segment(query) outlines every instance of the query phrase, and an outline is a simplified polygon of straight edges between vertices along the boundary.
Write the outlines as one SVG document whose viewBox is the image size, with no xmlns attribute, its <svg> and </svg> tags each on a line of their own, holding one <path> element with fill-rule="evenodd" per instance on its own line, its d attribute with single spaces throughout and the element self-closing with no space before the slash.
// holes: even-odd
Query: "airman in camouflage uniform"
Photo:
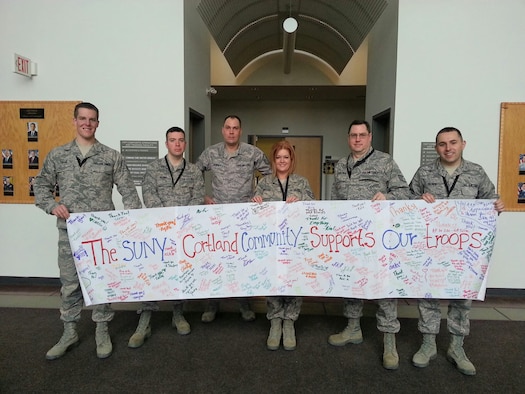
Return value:
<svg viewBox="0 0 525 394">
<path fill-rule="evenodd" d="M 230 115 L 225 118 L 222 130 L 223 142 L 213 145 L 204 150 L 196 163 L 197 167 L 203 172 L 212 171 L 212 196 L 205 196 L 205 204 L 220 204 L 250 202 L 253 195 L 255 175 L 257 169 L 263 176 L 271 173 L 269 161 L 262 151 L 254 146 L 240 141 L 242 131 L 240 118 L 235 115 Z M 219 305 L 217 300 L 210 300 L 201 318 L 202 322 L 212 322 L 215 318 Z M 255 314 L 251 309 L 247 299 L 240 299 L 240 306 L 241 315 L 245 321 L 251 321 L 255 319 Z"/>
<path fill-rule="evenodd" d="M 347 158 L 342 158 L 335 166 L 335 178 L 332 190 L 331 200 L 367 200 L 408 199 L 410 195 L 407 183 L 399 168 L 390 155 L 376 150 L 371 146 L 372 136 L 369 125 L 366 121 L 353 121 L 350 126 L 348 133 L 348 142 L 351 153 Z M 396 348 L 395 335 L 400 330 L 400 324 L 397 318 L 397 299 L 382 299 L 377 301 L 379 307 L 376 314 L 378 330 L 384 333 L 384 343 L 383 366 L 387 369 L 397 369 L 399 365 L 399 359 Z M 344 299 L 344 314 L 348 319 L 348 325 L 342 332 L 330 336 L 328 342 L 335 346 L 343 346 L 349 343 L 358 344 L 363 341 L 360 323 L 363 307 L 363 300 L 355 299 Z"/>
<path fill-rule="evenodd" d="M 272 164 L 273 174 L 263 177 L 257 185 L 252 201 L 260 203 L 264 201 L 285 201 L 289 203 L 304 200 L 314 200 L 314 195 L 307 179 L 294 173 L 296 162 L 294 149 L 288 141 L 278 141 L 272 148 Z M 302 303 L 302 297 L 267 297 L 267 318 L 272 323 L 267 341 L 267 349 L 278 350 L 282 335 L 284 350 L 294 350 L 296 346 L 294 323 L 298 319 Z"/>
<path fill-rule="evenodd" d="M 447 127 L 439 131 L 436 137 L 436 150 L 439 156 L 435 162 L 420 167 L 416 172 L 410 184 L 410 189 L 414 198 L 421 198 L 430 203 L 434 203 L 436 199 L 495 199 L 495 209 L 499 212 L 504 211 L 504 205 L 496 193 L 494 186 L 481 166 L 463 159 L 462 153 L 466 145 L 459 130 L 452 127 Z M 472 304 L 472 300 L 450 300 L 448 309 L 447 326 L 451 336 L 451 340 L 447 355 L 447 359 L 456 365 L 459 371 L 467 375 L 474 375 L 476 371 L 474 366 L 467 357 L 463 349 L 463 338 L 470 332 L 469 312 Z M 422 299 L 417 302 L 420 315 L 418 327 L 423 336 L 423 343 L 420 349 L 413 357 L 413 364 L 418 367 L 426 367 L 437 355 L 435 338 L 439 331 L 441 318 L 440 303 L 439 299 Z"/>
<path fill-rule="evenodd" d="M 111 195 L 114 184 L 122 196 L 125 209 L 136 209 L 142 206 L 133 181 L 122 156 L 116 151 L 98 142 L 94 136 L 98 125 L 98 109 L 91 103 L 80 103 L 74 109 L 74 123 L 76 127 L 76 137 L 74 141 L 54 149 L 47 156 L 40 172 L 35 179 L 34 190 L 36 206 L 48 213 L 56 216 L 59 234 L 58 249 L 58 264 L 60 272 L 62 305 L 60 310 L 61 319 L 64 323 L 64 332 L 59 342 L 48 351 L 45 358 L 52 360 L 63 356 L 68 349 L 76 345 L 79 341 L 76 329 L 76 323 L 80 318 L 83 302 L 82 294 L 68 238 L 66 220 L 71 212 L 85 212 L 115 210 Z M 110 357 L 112 351 L 112 346 L 108 331 L 108 322 L 112 320 L 114 313 L 109 304 L 93 306 L 92 318 L 96 325 L 97 357 L 102 358 Z M 56 202 L 54 193 L 56 184 L 59 188 L 60 202 Z"/>
<path fill-rule="evenodd" d="M 178 127 L 172 127 L 166 131 L 166 147 L 169 153 L 162 158 L 151 162 L 147 167 L 142 184 L 142 195 L 146 208 L 199 205 L 204 203 L 204 183 L 202 173 L 194 164 L 187 162 L 183 156 L 186 146 L 185 134 L 184 130 Z M 151 335 L 151 329 L 150 320 L 152 311 L 158 310 L 157 302 L 144 302 L 140 311 L 140 319 L 136 330 L 128 342 L 128 347 L 137 348 L 143 345 L 145 339 Z M 183 308 L 184 300 L 175 300 L 172 321 L 172 325 L 180 335 L 188 335 L 191 331 L 190 325 L 183 316 Z"/>
</svg>

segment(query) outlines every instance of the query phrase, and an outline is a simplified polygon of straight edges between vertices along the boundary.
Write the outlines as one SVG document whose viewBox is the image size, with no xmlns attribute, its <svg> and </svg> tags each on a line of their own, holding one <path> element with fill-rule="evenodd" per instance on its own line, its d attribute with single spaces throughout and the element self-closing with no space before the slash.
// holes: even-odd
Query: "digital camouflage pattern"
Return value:
<svg viewBox="0 0 525 394">
<path fill-rule="evenodd" d="M 389 154 L 370 148 L 362 160 L 355 161 L 351 155 L 338 161 L 334 171 L 335 177 L 331 196 L 331 200 L 371 200 L 377 192 L 383 193 L 388 200 L 398 200 L 409 199 L 410 195 L 407 183 L 398 166 Z M 397 333 L 401 327 L 397 316 L 397 299 L 382 299 L 377 301 L 378 309 L 376 313 L 377 327 L 379 331 L 387 333 Z M 352 319 L 361 318 L 363 309 L 363 300 L 355 299 L 345 299 L 343 312 L 345 317 Z"/>
<path fill-rule="evenodd" d="M 148 166 L 142 182 L 142 195 L 145 206 L 149 208 L 156 207 L 167 207 L 178 206 L 199 205 L 204 204 L 204 183 L 202 173 L 195 165 L 186 161 L 175 168 L 168 162 L 170 167 L 167 166 L 166 157 L 152 161 Z M 176 181 L 176 185 L 172 185 Z"/>
<path fill-rule="evenodd" d="M 165 157 L 151 162 L 148 166 L 142 182 L 142 195 L 146 208 L 197 205 L 204 204 L 204 200 L 205 190 L 202 172 L 193 164 L 185 160 L 175 168 Z M 159 308 L 157 302 L 143 302 L 140 312 L 146 310 L 157 311 Z M 181 307 L 185 300 L 173 300 L 174 308 Z"/>
<path fill-rule="evenodd" d="M 253 196 L 255 171 L 257 170 L 263 175 L 271 174 L 270 164 L 264 153 L 259 148 L 241 141 L 237 153 L 230 155 L 225 148 L 225 144 L 222 142 L 207 148 L 201 155 L 196 163 L 197 167 L 203 172 L 208 171 L 212 171 L 212 188 L 213 198 L 216 203 L 232 203 L 249 202 Z"/>
<path fill-rule="evenodd" d="M 96 141 L 84 158 L 75 141 L 53 149 L 46 158 L 40 173 L 36 176 L 34 185 L 35 205 L 50 214 L 59 203 L 65 205 L 71 213 L 115 210 L 111 194 L 115 184 L 122 197 L 125 209 L 137 209 L 143 207 L 128 169 L 120 153 Z M 58 253 L 58 264 L 60 272 L 62 305 L 60 311 L 63 322 L 79 321 L 83 303 L 82 294 L 68 238 L 66 222 L 62 219 L 57 219 L 57 226 L 59 230 Z M 113 317 L 113 312 L 108 304 L 94 306 L 92 314 L 93 321 L 98 322 L 110 321 Z M 58 185 L 60 193 L 60 202 L 55 201 L 55 185 Z"/>
<path fill-rule="evenodd" d="M 34 184 L 35 205 L 50 214 L 59 203 L 65 205 L 71 213 L 114 210 L 115 208 L 112 198 L 113 185 L 117 185 L 117 190 L 121 194 L 123 203 L 125 209 L 137 209 L 142 207 L 136 188 L 123 158 L 120 153 L 98 142 L 93 145 L 85 157 L 83 157 L 76 143 L 72 142 L 54 149 L 47 155 L 40 173 L 36 176 Z M 55 184 L 59 185 L 60 202 L 56 202 L 54 196 Z M 59 220 L 58 227 L 66 228 L 65 220 Z M 80 165 L 79 160 L 85 162 Z"/>
<path fill-rule="evenodd" d="M 437 199 L 495 199 L 499 198 L 494 186 L 481 166 L 475 163 L 467 161 L 463 159 L 458 168 L 451 175 L 444 169 L 439 158 L 432 163 L 420 167 L 416 172 L 410 184 L 410 189 L 411 193 L 414 198 L 419 198 L 425 193 L 431 193 Z M 449 196 L 443 180 L 444 178 L 451 189 L 457 176 L 457 180 Z"/>
<path fill-rule="evenodd" d="M 295 321 L 299 318 L 302 302 L 302 297 L 266 297 L 267 307 L 267 317 L 269 321 L 275 318 L 288 319 Z M 262 197 L 263 201 L 283 201 L 283 194 L 279 183 L 279 179 L 273 175 L 267 175 L 258 182 L 254 195 Z M 303 201 L 314 200 L 314 195 L 307 179 L 297 174 L 290 174 L 288 180 L 288 197 L 294 196 Z M 286 190 L 286 185 L 282 184 L 283 189 Z"/>
<path fill-rule="evenodd" d="M 263 201 L 283 201 L 283 196 L 278 178 L 273 175 L 267 175 L 258 182 L 254 195 L 262 197 Z M 288 182 L 288 191 L 287 196 L 289 197 L 293 196 L 302 201 L 313 200 L 314 196 L 313 192 L 307 179 L 297 174 L 290 174 Z M 283 182 L 283 188 L 287 187 Z"/>
<path fill-rule="evenodd" d="M 481 166 L 475 163 L 462 159 L 461 164 L 451 175 L 443 167 L 438 157 L 434 162 L 420 167 L 416 172 L 409 186 L 413 198 L 420 198 L 425 193 L 430 193 L 437 199 L 495 199 L 499 198 L 494 186 Z M 449 300 L 449 305 L 447 317 L 447 327 L 449 332 L 454 335 L 467 336 L 470 331 L 469 313 L 472 305 L 472 300 L 459 300 Z M 420 315 L 418 327 L 423 334 L 438 334 L 441 320 L 440 299 L 422 299 L 417 302 Z M 445 180 L 450 191 L 449 196 L 444 181 Z"/>
<path fill-rule="evenodd" d="M 334 169 L 335 179 L 332 188 L 331 200 L 371 200 L 375 194 L 379 192 L 383 193 L 388 200 L 398 200 L 409 199 L 410 195 L 407 183 L 398 166 L 389 154 L 375 150 L 364 162 L 357 161 L 357 164 L 351 155 L 338 161 Z"/>
</svg>

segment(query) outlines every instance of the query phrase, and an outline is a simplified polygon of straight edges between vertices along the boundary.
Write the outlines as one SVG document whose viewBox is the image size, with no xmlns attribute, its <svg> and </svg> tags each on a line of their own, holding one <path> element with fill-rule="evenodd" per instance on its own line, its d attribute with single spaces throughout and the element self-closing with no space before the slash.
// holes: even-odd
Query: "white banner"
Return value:
<svg viewBox="0 0 525 394">
<path fill-rule="evenodd" d="M 401 201 L 321 201 L 226 204 L 84 213 L 71 214 L 67 224 L 70 242 L 86 305 L 105 303 L 179 299 L 198 299 L 279 295 L 360 298 L 364 299 L 403 298 L 484 299 L 488 267 L 494 244 L 497 214 L 491 200 L 440 200 L 432 204 L 419 200 Z"/>
</svg>

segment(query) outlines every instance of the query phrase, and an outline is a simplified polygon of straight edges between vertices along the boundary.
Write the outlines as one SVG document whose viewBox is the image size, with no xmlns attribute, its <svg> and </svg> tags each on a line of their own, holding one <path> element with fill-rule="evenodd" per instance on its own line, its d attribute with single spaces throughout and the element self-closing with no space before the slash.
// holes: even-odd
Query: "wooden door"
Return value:
<svg viewBox="0 0 525 394">
<path fill-rule="evenodd" d="M 272 146 L 278 141 L 285 140 L 289 142 L 294 148 L 296 155 L 296 171 L 294 172 L 307 178 L 317 200 L 321 199 L 322 142 L 322 136 L 316 136 L 292 137 L 285 136 L 281 137 L 269 136 L 257 136 L 253 139 L 255 145 L 263 151 L 271 161 L 270 155 Z"/>
</svg>

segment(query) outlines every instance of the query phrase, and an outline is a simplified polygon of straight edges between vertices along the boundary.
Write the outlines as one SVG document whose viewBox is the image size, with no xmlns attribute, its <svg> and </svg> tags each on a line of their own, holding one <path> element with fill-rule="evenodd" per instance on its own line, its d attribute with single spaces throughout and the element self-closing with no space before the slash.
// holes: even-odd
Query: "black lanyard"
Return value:
<svg viewBox="0 0 525 394">
<path fill-rule="evenodd" d="M 356 162 L 352 168 L 353 169 L 349 169 L 348 164 L 350 160 L 350 157 L 351 155 L 348 156 L 347 161 L 346 170 L 347 168 L 348 177 L 351 178 L 351 174 L 353 170 L 354 169 L 364 163 L 374 152 L 374 148 L 372 148 L 372 150 L 362 159 Z"/>
<path fill-rule="evenodd" d="M 283 198 L 283 201 L 286 201 L 287 197 L 288 189 L 289 179 L 289 175 L 286 180 L 286 185 L 284 189 L 283 188 L 281 181 L 277 178 L 278 182 L 279 182 L 279 186 L 280 186 Z"/>
<path fill-rule="evenodd" d="M 454 180 L 451 187 L 449 188 L 447 181 L 445 176 L 442 176 L 443 180 L 443 182 L 445 186 L 447 193 L 447 197 L 449 197 L 453 190 L 458 180 L 459 176 L 460 175 L 457 175 Z"/>
<path fill-rule="evenodd" d="M 167 156 L 165 156 L 165 159 L 168 170 L 169 170 L 172 181 L 173 187 L 177 184 L 181 177 L 185 169 L 186 163 L 185 159 L 183 157 L 183 167 L 176 180 L 174 182 L 173 174 L 171 170 L 170 165 L 168 161 Z"/>
<path fill-rule="evenodd" d="M 79 167 L 82 167 L 85 163 L 87 161 L 88 157 L 87 157 L 82 160 L 80 158 L 76 157 L 77 161 L 79 165 Z"/>
</svg>

